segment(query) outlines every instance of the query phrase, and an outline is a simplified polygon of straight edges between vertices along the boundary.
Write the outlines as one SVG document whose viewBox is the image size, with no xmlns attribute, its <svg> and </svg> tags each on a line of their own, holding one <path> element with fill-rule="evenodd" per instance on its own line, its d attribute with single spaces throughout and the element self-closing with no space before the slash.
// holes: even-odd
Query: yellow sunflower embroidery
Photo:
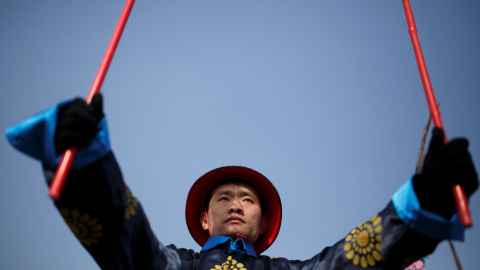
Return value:
<svg viewBox="0 0 480 270">
<path fill-rule="evenodd" d="M 98 219 L 94 218 L 91 218 L 89 214 L 82 214 L 77 210 L 69 210 L 65 208 L 61 208 L 60 212 L 69 227 L 81 243 L 88 247 L 99 242 L 98 241 L 102 236 L 102 232 L 103 226 L 100 224 L 98 224 Z"/>
<path fill-rule="evenodd" d="M 126 198 L 125 209 L 125 217 L 127 220 L 130 219 L 131 216 L 135 215 L 136 211 L 135 210 L 138 204 L 136 199 L 135 197 L 130 190 L 126 184 L 125 187 Z"/>
<path fill-rule="evenodd" d="M 215 265 L 215 267 L 210 269 L 213 270 L 229 270 L 227 269 L 236 270 L 247 270 L 242 263 L 237 262 L 236 260 L 232 259 L 232 256 L 229 256 L 225 262 L 221 265 Z"/>
<path fill-rule="evenodd" d="M 353 230 L 349 234 L 345 239 L 344 249 L 346 252 L 346 258 L 353 261 L 351 262 L 355 265 L 359 265 L 363 268 L 372 267 L 376 265 L 376 263 L 381 261 L 381 241 L 382 223 L 381 225 L 382 218 L 377 215 L 371 219 Z"/>
</svg>

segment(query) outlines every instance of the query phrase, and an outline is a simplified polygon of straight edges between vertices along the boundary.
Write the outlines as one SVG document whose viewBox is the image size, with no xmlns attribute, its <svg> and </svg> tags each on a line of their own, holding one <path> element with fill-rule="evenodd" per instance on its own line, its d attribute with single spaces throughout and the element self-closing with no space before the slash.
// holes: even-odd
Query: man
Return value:
<svg viewBox="0 0 480 270">
<path fill-rule="evenodd" d="M 263 175 L 251 169 L 238 166 L 227 166 L 210 171 L 198 179 L 192 187 L 187 197 L 186 210 L 186 219 L 189 230 L 195 240 L 206 249 L 216 241 L 231 241 L 226 238 L 241 239 L 252 254 L 256 253 L 260 254 L 272 244 L 279 232 L 282 214 L 280 197 L 272 183 Z M 214 237 L 219 235 L 227 238 Z"/>
<path fill-rule="evenodd" d="M 46 178 L 49 185 L 61 154 L 71 144 L 80 148 L 61 199 L 55 204 L 69 226 L 102 269 L 401 269 L 418 259 L 434 251 L 437 244 L 445 239 L 463 240 L 464 230 L 459 222 L 451 189 L 454 183 L 462 184 L 468 197 L 478 188 L 478 177 L 468 151 L 468 141 L 464 139 L 455 139 L 444 145 L 443 132 L 439 129 L 434 129 L 422 173 L 414 176 L 401 187 L 382 211 L 350 232 L 345 237 L 308 260 L 302 261 L 268 257 L 259 255 L 273 243 L 279 232 L 282 214 L 280 197 L 272 183 L 263 175 L 248 168 L 235 166 L 218 168 L 207 173 L 196 181 L 188 194 L 186 206 L 186 219 L 189 230 L 193 237 L 202 247 L 200 252 L 165 245 L 158 241 L 151 229 L 143 209 L 124 182 L 108 142 L 108 134 L 102 106 L 102 96 L 97 94 L 90 105 L 79 99 L 59 104 L 26 120 L 6 130 L 8 139 L 17 148 L 42 162 Z"/>
</svg>

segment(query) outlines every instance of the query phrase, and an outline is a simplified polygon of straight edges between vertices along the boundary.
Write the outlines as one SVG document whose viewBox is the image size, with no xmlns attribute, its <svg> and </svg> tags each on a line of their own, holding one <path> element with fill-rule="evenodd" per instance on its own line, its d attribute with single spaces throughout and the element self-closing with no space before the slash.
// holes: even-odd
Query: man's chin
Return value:
<svg viewBox="0 0 480 270">
<path fill-rule="evenodd" d="M 246 229 L 241 226 L 244 224 L 230 224 L 230 226 L 228 226 L 224 227 L 222 231 L 217 234 L 218 233 L 213 233 L 215 234 L 230 237 L 235 240 L 236 239 L 238 238 L 238 235 L 242 235 L 246 237 L 246 239 L 249 239 L 255 235 L 250 232 L 244 230 Z"/>
<path fill-rule="evenodd" d="M 235 239 L 239 238 L 239 235 L 244 236 L 248 239 L 248 236 L 245 234 L 246 233 L 239 230 L 234 230 L 236 231 L 230 231 L 227 233 L 223 235 L 230 237 L 235 240 Z"/>
</svg>

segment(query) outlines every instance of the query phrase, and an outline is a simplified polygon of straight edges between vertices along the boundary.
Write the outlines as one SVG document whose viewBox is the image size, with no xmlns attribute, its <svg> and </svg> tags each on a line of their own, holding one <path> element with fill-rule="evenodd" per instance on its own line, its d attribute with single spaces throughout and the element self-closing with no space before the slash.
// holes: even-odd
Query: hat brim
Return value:
<svg viewBox="0 0 480 270">
<path fill-rule="evenodd" d="M 282 218 L 282 209 L 280 197 L 274 185 L 264 176 L 258 172 L 249 168 L 238 166 L 228 166 L 215 169 L 203 175 L 194 183 L 189 192 L 187 199 L 185 211 L 187 226 L 193 238 L 200 246 L 204 245 L 210 236 L 208 230 L 203 229 L 200 222 L 200 214 L 205 211 L 204 203 L 207 195 L 212 188 L 222 181 L 228 179 L 241 179 L 256 187 L 262 194 L 267 205 L 267 211 L 265 215 L 268 217 L 269 225 L 267 231 L 260 235 L 257 240 L 253 243 L 256 253 L 259 254 L 266 250 L 275 240 L 279 232 Z"/>
</svg>

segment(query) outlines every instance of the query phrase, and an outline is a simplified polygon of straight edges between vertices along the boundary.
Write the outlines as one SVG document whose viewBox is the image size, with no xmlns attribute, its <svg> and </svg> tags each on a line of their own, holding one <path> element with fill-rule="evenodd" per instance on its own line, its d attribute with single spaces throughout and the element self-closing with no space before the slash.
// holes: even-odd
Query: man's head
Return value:
<svg viewBox="0 0 480 270">
<path fill-rule="evenodd" d="M 275 240 L 280 228 L 282 212 L 280 198 L 277 191 L 271 182 L 263 175 L 249 168 L 238 166 L 229 166 L 215 169 L 203 175 L 193 184 L 188 195 L 186 205 L 186 219 L 188 228 L 192 236 L 202 247 L 211 235 L 221 235 L 236 238 L 240 236 L 254 245 L 255 251 L 259 254 L 269 247 Z"/>
<path fill-rule="evenodd" d="M 217 235 L 228 236 L 233 238 L 244 237 L 247 242 L 255 242 L 260 234 L 264 233 L 268 227 L 268 217 L 263 215 L 266 213 L 266 204 L 260 192 L 252 185 L 240 179 L 227 179 L 214 187 L 206 198 L 205 205 L 205 211 L 200 214 L 200 222 L 203 229 L 209 232 L 210 235 Z"/>
</svg>

